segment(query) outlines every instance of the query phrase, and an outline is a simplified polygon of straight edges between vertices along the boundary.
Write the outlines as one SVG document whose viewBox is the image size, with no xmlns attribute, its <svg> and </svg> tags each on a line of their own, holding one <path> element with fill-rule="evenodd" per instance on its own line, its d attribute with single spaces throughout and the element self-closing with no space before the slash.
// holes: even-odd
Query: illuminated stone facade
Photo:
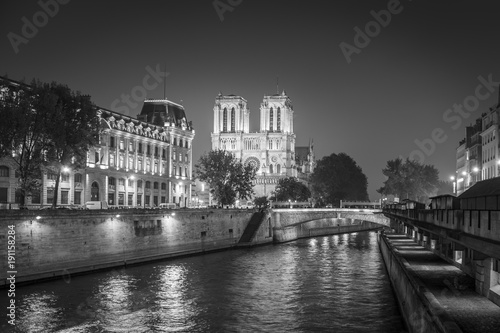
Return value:
<svg viewBox="0 0 500 333">
<path fill-rule="evenodd" d="M 307 149 L 306 155 L 297 160 L 295 142 L 296 137 L 293 128 L 293 119 L 294 111 L 291 101 L 284 91 L 282 93 L 264 97 L 260 107 L 260 132 L 250 132 L 249 116 L 250 112 L 247 106 L 247 101 L 240 96 L 219 94 L 216 98 L 214 108 L 214 129 L 212 135 L 212 149 L 221 149 L 229 151 L 246 164 L 253 164 L 257 169 L 257 175 L 254 188 L 256 196 L 270 196 L 279 180 L 288 177 L 296 177 L 307 182 L 307 178 L 314 168 L 314 153 L 311 143 Z"/>
<path fill-rule="evenodd" d="M 128 206 L 157 206 L 161 203 L 176 203 L 181 207 L 190 206 L 192 176 L 192 141 L 194 137 L 194 131 L 191 126 L 186 120 L 183 107 L 167 100 L 146 100 L 142 111 L 138 118 L 149 122 L 142 121 L 107 110 L 100 109 L 104 133 L 101 137 L 101 144 L 89 150 L 85 181 L 85 198 L 92 200 L 106 200 L 109 205 Z M 150 119 L 144 110 L 153 105 L 159 108 L 154 115 L 162 118 L 163 126 L 151 124 L 160 120 Z M 172 110 L 179 111 L 177 117 Z"/>
<path fill-rule="evenodd" d="M 191 123 L 187 121 L 183 106 L 167 100 L 145 100 L 141 113 L 135 118 L 101 108 L 97 109 L 103 130 L 99 145 L 90 149 L 87 155 L 87 167 L 81 170 L 62 170 L 57 205 L 81 205 L 88 201 L 106 201 L 111 207 L 153 207 L 163 203 L 176 203 L 179 207 L 190 206 L 192 178 L 192 143 L 195 133 Z M 21 201 L 16 172 L 17 166 L 11 157 L 0 159 L 0 204 L 15 204 Z M 51 205 L 53 200 L 56 175 L 49 172 L 43 172 L 41 191 L 27 197 L 26 204 L 33 207 Z M 11 93 L 20 87 L 20 83 L 4 78 L 0 78 L 0 101 L 3 94 Z"/>
</svg>

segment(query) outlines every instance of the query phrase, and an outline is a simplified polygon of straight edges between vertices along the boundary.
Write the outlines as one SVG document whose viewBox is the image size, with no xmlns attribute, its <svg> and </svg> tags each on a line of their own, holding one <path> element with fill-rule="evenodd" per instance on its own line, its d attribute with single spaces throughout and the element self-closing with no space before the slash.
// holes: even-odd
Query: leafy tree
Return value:
<svg viewBox="0 0 500 333">
<path fill-rule="evenodd" d="M 200 181 L 206 181 L 210 187 L 210 191 L 216 200 L 222 205 L 230 205 L 234 204 L 237 198 L 243 200 L 250 198 L 253 194 L 253 182 L 256 170 L 250 165 L 244 165 L 232 154 L 224 150 L 213 150 L 201 156 L 199 162 L 195 165 L 196 175 Z"/>
<path fill-rule="evenodd" d="M 439 172 L 434 166 L 421 164 L 420 162 L 414 160 L 397 158 L 393 160 L 388 161 L 386 167 L 382 171 L 387 178 L 383 185 L 377 192 L 386 195 L 394 195 L 400 198 L 406 198 L 421 202 L 425 202 L 430 196 L 434 195 L 441 185 L 439 178 Z"/>
<path fill-rule="evenodd" d="M 43 166 L 60 176 L 62 166 L 70 166 L 76 169 L 84 166 L 88 149 L 97 143 L 99 132 L 99 119 L 96 109 L 92 104 L 89 97 L 72 92 L 68 87 L 54 82 L 49 84 L 34 80 L 30 86 L 26 85 L 10 88 L 6 98 L 0 105 L 0 118 L 8 120 L 0 124 L 0 157 L 11 156 L 17 167 L 16 173 L 18 176 L 21 193 L 21 205 L 25 205 L 25 197 L 40 189 Z M 57 176 L 53 206 L 56 206 L 59 180 Z"/>
<path fill-rule="evenodd" d="M 286 178 L 280 179 L 275 189 L 275 197 L 277 201 L 286 201 L 290 200 L 295 201 L 307 201 L 311 197 L 311 193 L 308 187 L 293 177 L 288 177 Z"/>
<path fill-rule="evenodd" d="M 48 143 L 47 126 L 47 117 L 38 112 L 36 108 L 48 102 L 46 98 L 41 98 L 36 95 L 36 91 L 27 85 L 21 84 L 18 86 L 6 86 L 4 92 L 4 99 L 0 104 L 0 117 L 2 120 L 0 123 L 0 157 L 10 157 L 16 167 L 16 175 L 18 179 L 18 186 L 21 196 L 21 205 L 25 205 L 25 198 L 30 195 L 35 191 L 39 191 L 41 186 L 41 166 L 44 157 L 43 153 L 47 147 Z"/>
<path fill-rule="evenodd" d="M 311 177 L 311 182 L 315 201 L 320 205 L 324 205 L 330 203 L 335 206 L 339 205 L 340 200 L 354 200 L 363 201 L 368 200 L 367 187 L 368 184 L 367 179 L 362 170 L 350 156 L 344 153 L 334 154 L 326 156 L 319 160 Z"/>
<path fill-rule="evenodd" d="M 78 92 L 72 92 L 68 86 L 59 84 L 54 82 L 50 84 L 41 84 L 36 86 L 37 95 L 41 97 L 47 96 L 52 103 L 45 103 L 37 107 L 37 111 L 46 116 L 49 120 L 47 125 L 48 137 L 48 146 L 45 152 L 46 161 L 44 163 L 47 168 L 57 175 L 55 185 L 53 207 L 56 205 L 60 176 L 63 168 L 68 167 L 72 169 L 79 169 L 85 167 L 87 157 L 87 153 L 90 148 L 98 144 L 99 136 L 101 131 L 100 124 L 100 119 L 95 106 L 91 101 L 89 96 L 82 95 Z"/>
<path fill-rule="evenodd" d="M 255 207 L 260 208 L 264 208 L 268 206 L 269 205 L 269 201 L 267 197 L 265 196 L 260 196 L 262 197 L 258 197 L 254 198 L 254 203 Z"/>
</svg>

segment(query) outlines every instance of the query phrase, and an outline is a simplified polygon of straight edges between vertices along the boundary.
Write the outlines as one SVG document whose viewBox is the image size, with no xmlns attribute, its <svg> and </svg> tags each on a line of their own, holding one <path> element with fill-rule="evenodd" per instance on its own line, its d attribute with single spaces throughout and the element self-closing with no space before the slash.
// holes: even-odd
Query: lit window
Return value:
<svg viewBox="0 0 500 333">
<path fill-rule="evenodd" d="M 227 132 L 227 108 L 224 108 L 223 111 L 223 132 Z"/>
<path fill-rule="evenodd" d="M 234 132 L 235 130 L 235 111 L 234 106 L 231 110 L 231 132 Z"/>
<path fill-rule="evenodd" d="M 269 131 L 273 131 L 273 109 L 271 106 L 270 111 L 270 116 Z"/>
</svg>

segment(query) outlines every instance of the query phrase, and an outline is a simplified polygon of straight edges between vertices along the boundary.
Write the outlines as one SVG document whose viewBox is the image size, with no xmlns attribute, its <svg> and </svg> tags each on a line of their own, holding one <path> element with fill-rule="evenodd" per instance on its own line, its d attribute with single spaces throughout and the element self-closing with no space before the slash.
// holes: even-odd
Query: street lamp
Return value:
<svg viewBox="0 0 500 333">
<path fill-rule="evenodd" d="M 479 172 L 480 171 L 478 167 L 477 166 L 473 168 L 473 171 L 475 175 L 475 182 L 479 181 L 478 180 L 478 176 Z"/>
</svg>

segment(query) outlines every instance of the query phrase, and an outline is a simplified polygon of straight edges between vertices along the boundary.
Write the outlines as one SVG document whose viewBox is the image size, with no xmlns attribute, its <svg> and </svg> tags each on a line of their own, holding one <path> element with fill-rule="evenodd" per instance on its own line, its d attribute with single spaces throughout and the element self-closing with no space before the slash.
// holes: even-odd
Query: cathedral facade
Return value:
<svg viewBox="0 0 500 333">
<path fill-rule="evenodd" d="M 293 118 L 294 112 L 292 102 L 284 91 L 282 93 L 264 97 L 260 107 L 260 127 L 258 132 L 250 132 L 249 116 L 250 112 L 245 99 L 240 96 L 219 94 L 216 98 L 214 108 L 214 129 L 212 135 L 212 149 L 222 149 L 231 152 L 245 164 L 250 164 L 256 167 L 257 173 L 254 189 L 256 197 L 263 196 L 271 196 L 279 180 L 288 177 L 296 177 L 307 184 L 308 177 L 314 168 L 314 156 L 312 143 L 307 147 L 295 147 L 296 136 L 293 129 Z M 302 154 L 296 155 L 296 148 L 300 149 Z"/>
</svg>

